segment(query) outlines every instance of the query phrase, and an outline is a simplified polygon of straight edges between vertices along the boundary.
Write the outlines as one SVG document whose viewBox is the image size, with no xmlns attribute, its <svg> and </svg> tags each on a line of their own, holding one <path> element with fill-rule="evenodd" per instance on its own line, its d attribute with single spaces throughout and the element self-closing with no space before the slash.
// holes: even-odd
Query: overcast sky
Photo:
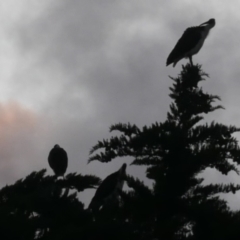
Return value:
<svg viewBox="0 0 240 240">
<path fill-rule="evenodd" d="M 186 60 L 179 62 L 175 68 L 165 66 L 166 58 L 183 32 L 188 27 L 198 25 L 212 18 L 216 18 L 216 24 L 198 55 L 193 57 L 193 62 L 202 64 L 204 71 L 210 74 L 210 79 L 202 84 L 204 90 L 219 95 L 226 110 L 219 110 L 207 117 L 208 122 L 216 119 L 221 123 L 240 126 L 239 95 L 240 82 L 239 53 L 239 41 L 240 1 L 232 0 L 231 4 L 224 1 L 212 0 L 206 2 L 199 0 L 120 0 L 94 0 L 9 0 L 0 2 L 0 137 L 0 186 L 10 184 L 32 172 L 47 168 L 48 174 L 52 174 L 47 162 L 48 153 L 57 142 L 68 152 L 69 160 L 68 173 L 76 171 L 83 174 L 95 174 L 102 178 L 115 171 L 123 164 L 118 160 L 108 164 L 96 163 L 87 164 L 89 150 L 99 140 L 110 137 L 109 128 L 113 123 L 135 123 L 140 127 L 158 121 L 164 121 L 169 107 L 169 87 L 172 83 L 168 76 L 177 76 Z M 206 172 L 206 181 L 240 182 L 235 173 L 225 178 L 216 172 Z M 232 208 L 240 210 L 240 193 L 226 196 Z M 127 172 L 142 177 L 144 174 L 144 168 L 136 167 L 128 167 Z M 87 204 L 95 190 L 89 190 L 80 196 Z"/>
</svg>

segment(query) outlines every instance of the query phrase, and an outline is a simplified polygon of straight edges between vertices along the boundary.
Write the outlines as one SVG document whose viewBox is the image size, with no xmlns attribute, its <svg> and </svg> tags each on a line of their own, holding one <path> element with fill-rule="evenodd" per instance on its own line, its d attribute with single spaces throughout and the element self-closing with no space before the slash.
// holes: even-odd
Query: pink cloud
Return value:
<svg viewBox="0 0 240 240">
<path fill-rule="evenodd" d="M 40 157 L 41 145 L 39 148 L 39 140 L 45 136 L 46 130 L 43 125 L 41 117 L 31 110 L 25 108 L 16 102 L 9 102 L 5 104 L 0 104 L 0 185 L 7 183 L 12 183 L 12 181 L 24 176 L 34 170 L 38 170 L 41 165 L 42 161 L 39 161 Z"/>
</svg>

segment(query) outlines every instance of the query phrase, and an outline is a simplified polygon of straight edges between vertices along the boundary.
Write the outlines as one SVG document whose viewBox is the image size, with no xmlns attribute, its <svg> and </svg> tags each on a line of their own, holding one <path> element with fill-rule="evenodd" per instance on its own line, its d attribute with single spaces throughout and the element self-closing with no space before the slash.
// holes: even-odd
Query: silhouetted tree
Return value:
<svg viewBox="0 0 240 240">
<path fill-rule="evenodd" d="M 14 239 L 23 240 L 37 239 L 44 240 L 136 240 L 200 240 L 204 239 L 233 240 L 240 240 L 240 212 L 230 210 L 226 202 L 219 197 L 220 193 L 236 192 L 240 189 L 240 185 L 228 184 L 215 184 L 203 185 L 203 179 L 198 175 L 208 168 L 216 169 L 225 176 L 231 171 L 238 173 L 237 165 L 240 161 L 240 151 L 237 140 L 233 135 L 239 128 L 214 122 L 210 123 L 202 123 L 204 115 L 222 108 L 220 105 L 214 105 L 215 101 L 220 100 L 218 96 L 205 93 L 199 85 L 207 75 L 202 71 L 200 65 L 192 66 L 186 64 L 177 78 L 172 78 L 174 84 L 170 89 L 172 102 L 165 122 L 158 122 L 140 129 L 134 124 L 116 124 L 110 127 L 110 131 L 120 131 L 118 135 L 106 140 L 100 141 L 92 149 L 89 161 L 108 162 L 120 157 L 132 157 L 132 165 L 146 166 L 146 178 L 153 180 L 153 186 L 147 186 L 144 182 L 125 174 L 125 163 L 118 171 L 106 178 L 94 198 L 100 202 L 95 212 L 85 208 L 82 202 L 78 198 L 78 193 L 88 188 L 97 188 L 101 182 L 98 177 L 89 175 L 84 176 L 77 173 L 70 173 L 63 178 L 57 180 L 57 176 L 45 176 L 46 170 L 35 172 L 11 185 L 0 189 L 0 238 L 6 240 Z M 127 191 L 121 191 L 122 180 L 126 181 L 131 190 Z M 106 200 L 111 194 L 111 201 Z M 114 195 L 109 193 L 114 189 Z"/>
<path fill-rule="evenodd" d="M 84 237 L 85 231 L 85 226 L 91 223 L 92 219 L 89 213 L 84 210 L 83 205 L 78 199 L 77 193 L 87 188 L 95 188 L 100 182 L 99 178 L 92 176 L 83 176 L 79 174 L 68 174 L 65 179 L 56 181 L 57 176 L 45 176 L 46 169 L 41 171 L 32 173 L 23 180 L 19 180 L 13 185 L 2 188 L 0 192 L 0 235 L 1 239 L 21 239 L 25 240 L 32 239 L 73 239 L 78 236 L 80 231 Z"/>
<path fill-rule="evenodd" d="M 146 177 L 154 181 L 152 190 L 142 183 L 130 177 L 127 183 L 135 190 L 122 194 L 122 210 L 126 222 L 134 224 L 135 232 L 142 236 L 138 239 L 149 239 L 153 238 L 164 239 L 239 239 L 240 231 L 233 227 L 239 223 L 239 212 L 231 212 L 225 201 L 219 198 L 218 193 L 235 192 L 240 189 L 240 185 L 228 184 L 218 184 L 202 185 L 203 179 L 198 176 L 207 168 L 216 169 L 226 176 L 231 171 L 238 173 L 236 164 L 240 164 L 240 152 L 237 139 L 232 135 L 240 129 L 233 126 L 227 126 L 216 122 L 201 124 L 205 114 L 224 107 L 213 104 L 217 100 L 221 100 L 218 96 L 205 93 L 198 84 L 208 76 L 201 69 L 200 65 L 192 66 L 186 64 L 177 78 L 170 78 L 174 81 L 170 96 L 173 101 L 170 106 L 166 121 L 162 123 L 157 122 L 149 127 L 145 126 L 140 130 L 135 124 L 118 124 L 111 126 L 110 131 L 119 131 L 121 134 L 99 142 L 92 149 L 89 161 L 109 162 L 118 157 L 133 157 L 132 165 L 143 165 L 147 166 Z M 94 155 L 97 149 L 103 151 Z"/>
</svg>

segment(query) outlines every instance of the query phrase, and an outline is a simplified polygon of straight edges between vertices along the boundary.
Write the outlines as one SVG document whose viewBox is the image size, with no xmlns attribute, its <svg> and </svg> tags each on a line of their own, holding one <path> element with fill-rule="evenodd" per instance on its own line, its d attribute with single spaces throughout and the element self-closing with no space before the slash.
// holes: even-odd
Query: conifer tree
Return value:
<svg viewBox="0 0 240 240">
<path fill-rule="evenodd" d="M 198 176 L 207 168 L 215 169 L 226 176 L 231 171 L 238 173 L 237 166 L 240 162 L 240 151 L 237 139 L 232 135 L 240 129 L 234 126 L 227 126 L 216 122 L 202 123 L 205 115 L 223 107 L 214 103 L 220 100 L 218 96 L 205 93 L 199 84 L 208 77 L 201 69 L 199 65 L 193 66 L 186 64 L 177 78 L 172 78 L 173 84 L 170 95 L 172 102 L 165 122 L 157 122 L 149 126 L 145 126 L 141 129 L 133 124 L 116 124 L 110 127 L 110 131 L 119 131 L 120 135 L 98 142 L 92 149 L 89 161 L 109 162 L 118 157 L 133 157 L 132 165 L 146 165 L 146 177 L 154 181 L 153 188 L 149 188 L 139 181 L 131 177 L 128 178 L 128 183 L 134 190 L 127 193 L 122 193 L 122 201 L 121 210 L 124 214 L 125 221 L 134 225 L 134 232 L 139 235 L 139 239 L 151 239 L 156 238 L 160 240 L 187 239 L 239 239 L 240 235 L 236 227 L 239 223 L 239 212 L 232 212 L 225 201 L 219 198 L 218 194 L 230 192 L 234 193 L 240 189 L 240 185 L 228 184 L 216 184 L 202 185 L 203 179 Z M 98 150 L 103 150 L 99 153 L 94 153 Z"/>
<path fill-rule="evenodd" d="M 119 192 L 120 197 L 110 201 L 97 212 L 89 211 L 78 198 L 77 193 L 89 188 L 97 188 L 101 181 L 98 177 L 71 173 L 61 180 L 56 180 L 56 176 L 45 176 L 46 170 L 35 172 L 11 185 L 0 189 L 0 238 L 6 240 L 10 239 L 73 240 L 81 239 L 88 240 L 151 240 L 155 239 L 162 240 L 200 240 L 204 239 L 233 240 L 240 240 L 240 211 L 231 211 L 226 202 L 219 197 L 220 193 L 234 193 L 240 189 L 240 185 L 228 184 L 215 184 L 203 185 L 203 179 L 198 175 L 208 168 L 215 169 L 226 176 L 230 171 L 238 173 L 237 167 L 240 161 L 240 151 L 237 139 L 232 135 L 240 129 L 234 126 L 227 126 L 217 122 L 205 123 L 203 121 L 205 115 L 223 107 L 214 103 L 221 99 L 217 96 L 206 93 L 199 85 L 207 76 L 201 69 L 199 65 L 193 66 L 186 64 L 177 78 L 171 78 L 174 84 L 170 89 L 170 96 L 173 101 L 170 106 L 166 121 L 158 122 L 140 129 L 134 124 L 116 124 L 110 127 L 110 131 L 119 131 L 120 135 L 114 136 L 109 139 L 98 142 L 92 149 L 89 161 L 108 162 L 120 157 L 129 157 L 133 159 L 131 164 L 146 167 L 146 178 L 153 180 L 153 186 L 148 186 L 142 181 L 131 176 L 127 176 L 127 184 L 132 190 Z"/>
</svg>

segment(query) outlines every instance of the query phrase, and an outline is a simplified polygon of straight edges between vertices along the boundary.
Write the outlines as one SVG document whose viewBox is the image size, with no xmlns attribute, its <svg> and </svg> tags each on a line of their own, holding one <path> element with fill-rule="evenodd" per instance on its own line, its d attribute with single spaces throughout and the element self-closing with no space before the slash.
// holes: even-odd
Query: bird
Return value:
<svg viewBox="0 0 240 240">
<path fill-rule="evenodd" d="M 126 169 L 127 165 L 128 164 L 124 163 L 119 170 L 111 174 L 104 179 L 96 191 L 94 196 L 91 201 L 88 208 L 89 209 L 93 211 L 98 211 L 102 205 L 103 206 L 106 203 L 111 199 L 116 198 L 120 193 L 123 187 L 124 182 L 126 178 Z"/>
<path fill-rule="evenodd" d="M 53 171 L 57 177 L 60 177 L 61 175 L 63 178 L 66 171 L 68 164 L 68 159 L 67 152 L 57 144 L 51 149 L 51 150 L 48 157 L 48 162 Z"/>
<path fill-rule="evenodd" d="M 187 28 L 184 32 L 182 36 L 178 41 L 174 48 L 169 55 L 167 59 L 166 66 L 167 66 L 173 63 L 174 68 L 177 63 L 177 62 L 184 58 L 189 58 L 190 62 L 190 63 L 193 67 L 192 56 L 196 54 L 197 54 L 202 47 L 205 40 L 209 33 L 210 29 L 214 27 L 216 23 L 215 19 L 211 18 L 210 20 L 199 25 L 199 26 Z"/>
</svg>

